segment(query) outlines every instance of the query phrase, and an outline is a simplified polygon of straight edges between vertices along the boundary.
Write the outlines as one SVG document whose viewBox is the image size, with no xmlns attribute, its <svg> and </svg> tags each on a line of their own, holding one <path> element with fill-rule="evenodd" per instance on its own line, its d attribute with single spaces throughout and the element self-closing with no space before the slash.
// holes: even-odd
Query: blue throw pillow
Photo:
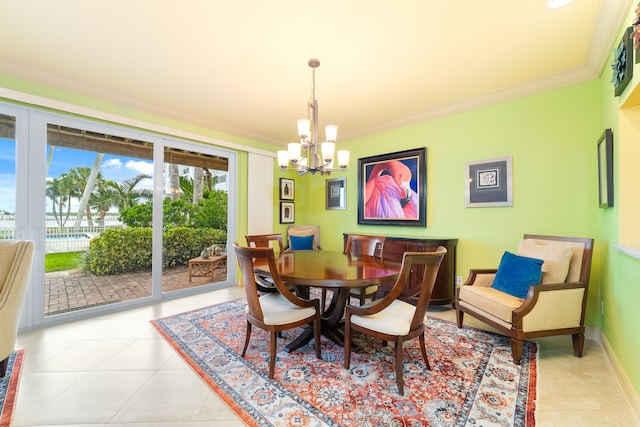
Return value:
<svg viewBox="0 0 640 427">
<path fill-rule="evenodd" d="M 544 261 L 540 259 L 533 258 L 515 255 L 509 252 L 505 252 L 502 257 L 499 267 L 491 287 L 519 298 L 524 298 L 527 296 L 529 287 L 533 285 L 538 285 L 542 278 L 542 265 Z"/>
<path fill-rule="evenodd" d="M 300 250 L 314 250 L 313 244 L 314 238 L 314 234 L 306 236 L 298 236 L 292 235 L 290 236 L 291 248 L 289 248 L 293 251 Z"/>
</svg>

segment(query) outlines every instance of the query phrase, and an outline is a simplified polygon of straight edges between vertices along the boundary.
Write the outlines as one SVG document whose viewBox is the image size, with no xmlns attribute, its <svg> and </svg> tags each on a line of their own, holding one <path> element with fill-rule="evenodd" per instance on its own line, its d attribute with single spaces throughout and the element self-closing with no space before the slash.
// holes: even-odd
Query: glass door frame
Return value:
<svg viewBox="0 0 640 427">
<path fill-rule="evenodd" d="M 151 131 L 136 130 L 122 125 L 102 123 L 90 119 L 78 118 L 0 102 L 0 113 L 16 116 L 16 239 L 35 240 L 35 253 L 30 285 L 27 291 L 20 328 L 28 328 L 86 318 L 155 302 L 208 291 L 222 287 L 235 285 L 235 269 L 229 267 L 226 281 L 162 294 L 162 210 L 164 147 L 168 146 L 208 154 L 227 157 L 229 161 L 229 179 L 227 239 L 231 242 L 236 241 L 237 197 L 237 152 L 208 144 L 160 135 Z M 44 315 L 44 272 L 46 197 L 45 193 L 46 171 L 47 124 L 54 124 L 152 142 L 154 146 L 154 173 L 152 279 L 152 296 L 48 316 Z M 235 258 L 230 254 L 229 265 L 235 265 Z"/>
</svg>

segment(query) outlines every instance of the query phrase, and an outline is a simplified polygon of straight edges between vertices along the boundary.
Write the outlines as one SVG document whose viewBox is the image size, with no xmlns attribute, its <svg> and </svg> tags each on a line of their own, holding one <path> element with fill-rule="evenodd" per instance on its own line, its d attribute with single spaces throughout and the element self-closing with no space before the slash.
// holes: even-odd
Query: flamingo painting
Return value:
<svg viewBox="0 0 640 427">
<path fill-rule="evenodd" d="M 426 226 L 426 147 L 367 157 L 358 159 L 359 164 L 358 179 L 358 224 Z"/>
<path fill-rule="evenodd" d="M 395 219 L 399 218 L 418 219 L 418 194 L 411 188 L 412 172 L 405 164 L 400 161 L 394 160 L 375 164 L 368 175 L 365 188 L 365 217 L 372 218 L 386 218 Z"/>
</svg>

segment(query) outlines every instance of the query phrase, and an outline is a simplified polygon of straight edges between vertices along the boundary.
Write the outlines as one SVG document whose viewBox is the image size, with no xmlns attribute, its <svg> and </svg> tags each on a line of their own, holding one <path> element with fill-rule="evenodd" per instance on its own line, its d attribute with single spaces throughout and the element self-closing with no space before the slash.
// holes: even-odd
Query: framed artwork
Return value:
<svg viewBox="0 0 640 427">
<path fill-rule="evenodd" d="M 341 178 L 329 179 L 326 180 L 326 210 L 346 210 L 346 176 Z"/>
<path fill-rule="evenodd" d="M 295 219 L 295 208 L 293 202 L 280 202 L 280 223 L 283 224 L 294 223 Z"/>
<path fill-rule="evenodd" d="M 503 157 L 466 163 L 466 207 L 512 206 L 513 204 L 512 156 Z"/>
<path fill-rule="evenodd" d="M 629 26 L 625 31 L 618 45 L 614 50 L 613 54 L 613 63 L 611 64 L 612 72 L 612 77 L 611 81 L 614 86 L 614 92 L 615 96 L 619 96 L 623 92 L 627 85 L 631 81 L 633 74 L 633 39 L 630 37 L 633 32 L 633 27 Z"/>
<path fill-rule="evenodd" d="M 426 227 L 426 148 L 414 149 L 358 159 L 358 224 L 381 225 L 416 226 Z"/>
<path fill-rule="evenodd" d="M 280 178 L 280 200 L 294 200 L 295 183 L 294 179 Z"/>
<path fill-rule="evenodd" d="M 606 129 L 598 141 L 597 147 L 598 151 L 598 170 L 599 192 L 599 207 L 604 208 L 613 207 L 614 203 L 613 198 L 613 138 L 611 129 Z"/>
</svg>

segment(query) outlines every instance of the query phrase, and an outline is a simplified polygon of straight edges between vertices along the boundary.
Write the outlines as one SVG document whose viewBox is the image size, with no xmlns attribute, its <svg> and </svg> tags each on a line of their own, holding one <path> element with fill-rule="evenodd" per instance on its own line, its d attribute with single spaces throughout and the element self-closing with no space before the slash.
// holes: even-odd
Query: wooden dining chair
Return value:
<svg viewBox="0 0 640 427">
<path fill-rule="evenodd" d="M 275 252 L 277 249 L 281 254 L 284 250 L 283 239 L 281 234 L 263 234 L 259 235 L 246 235 L 245 237 L 248 247 L 269 248 L 273 248 Z M 264 293 L 279 292 L 275 286 L 270 276 L 256 275 L 256 283 L 259 293 Z M 288 286 L 289 290 L 293 290 L 293 286 Z"/>
<path fill-rule="evenodd" d="M 385 241 L 385 236 L 379 236 L 353 235 L 349 234 L 347 238 L 344 252 L 353 256 L 361 256 L 363 255 L 381 257 L 383 253 L 383 249 Z M 367 297 L 370 297 L 372 301 L 376 299 L 378 288 L 378 284 L 364 288 L 356 289 L 351 292 L 351 295 L 359 298 L 361 305 L 365 304 Z"/>
<path fill-rule="evenodd" d="M 278 332 L 307 324 L 313 324 L 316 357 L 321 360 L 320 335 L 320 308 L 318 299 L 310 300 L 301 299 L 291 292 L 284 284 L 279 276 L 275 260 L 273 248 L 255 248 L 241 247 L 234 242 L 234 248 L 244 282 L 247 304 L 247 326 L 245 343 L 241 355 L 245 356 L 250 340 L 253 325 L 270 332 L 270 340 L 269 379 L 274 377 Z M 254 261 L 266 262 L 274 284 L 278 291 L 259 296 L 254 271 Z"/>
<path fill-rule="evenodd" d="M 427 319 L 426 312 L 441 262 L 447 252 L 446 248 L 439 246 L 435 252 L 405 252 L 403 256 L 401 271 L 391 291 L 381 299 L 364 306 L 355 306 L 347 305 L 345 312 L 344 355 L 344 367 L 349 370 L 351 353 L 352 335 L 355 331 L 378 338 L 384 342 L 391 341 L 395 342 L 395 366 L 396 380 L 399 394 L 404 395 L 403 365 L 402 358 L 403 342 L 418 337 L 422 354 L 426 367 L 430 371 L 430 366 L 427 358 L 424 332 Z M 407 296 L 405 285 L 413 271 L 418 273 L 421 285 L 418 292 Z M 402 299 L 418 296 L 415 306 Z"/>
<path fill-rule="evenodd" d="M 274 252 L 277 248 L 280 253 L 284 251 L 283 239 L 282 234 L 262 234 L 258 235 L 246 235 L 245 238 L 249 247 L 270 247 L 274 248 Z"/>
</svg>

